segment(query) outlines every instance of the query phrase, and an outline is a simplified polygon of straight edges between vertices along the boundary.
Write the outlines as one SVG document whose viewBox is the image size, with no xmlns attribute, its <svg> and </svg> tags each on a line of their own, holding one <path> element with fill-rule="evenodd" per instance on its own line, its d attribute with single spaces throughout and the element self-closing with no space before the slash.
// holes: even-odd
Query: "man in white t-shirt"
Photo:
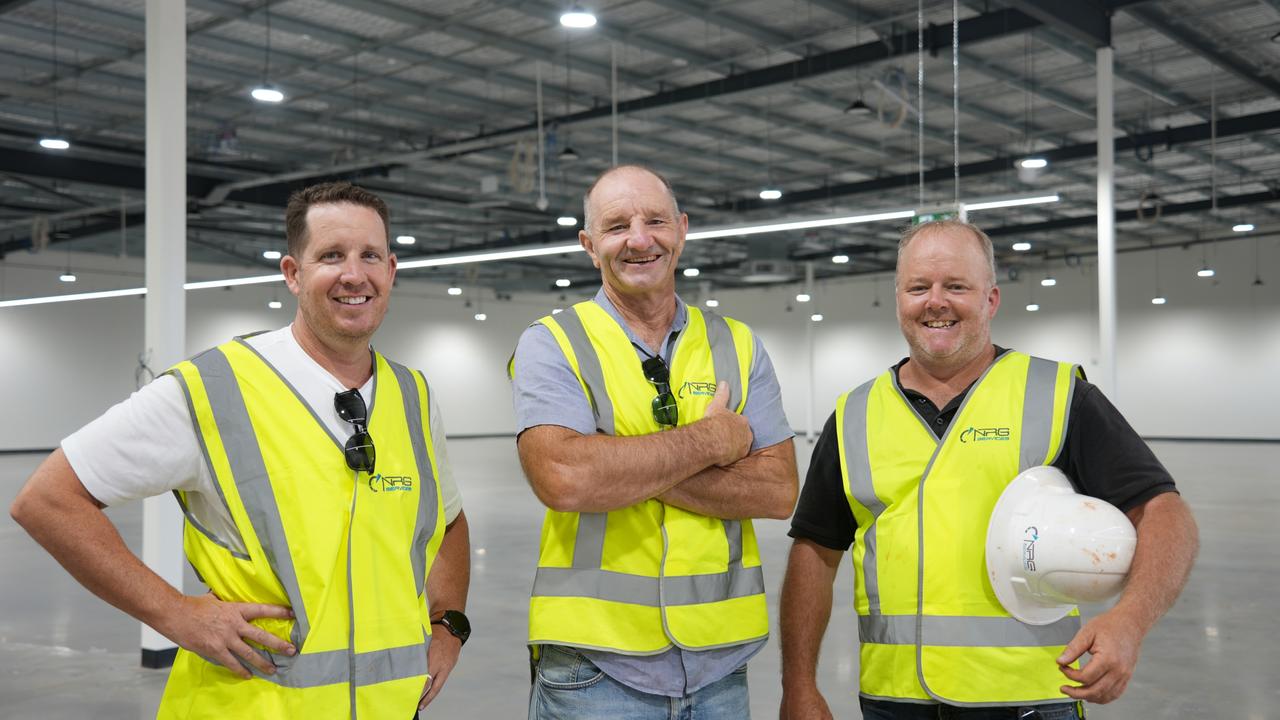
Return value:
<svg viewBox="0 0 1280 720">
<path fill-rule="evenodd" d="M 335 696 L 350 702 L 350 713 L 404 717 L 427 705 L 442 688 L 471 630 L 463 612 L 469 583 L 468 527 L 447 458 L 440 412 L 422 374 L 393 363 L 370 349 L 370 340 L 385 316 L 397 266 L 389 242 L 387 206 L 379 197 L 348 183 L 326 183 L 294 193 L 286 213 L 288 253 L 280 262 L 286 283 L 298 300 L 298 313 L 289 327 L 228 342 L 175 367 L 69 437 L 37 469 L 12 505 L 11 515 L 90 591 L 162 633 L 181 647 L 159 715 L 200 717 L 224 714 L 228 701 L 294 716 L 333 713 Z M 173 491 L 187 517 L 184 548 L 212 593 L 184 596 L 131 553 L 101 508 Z"/>
</svg>

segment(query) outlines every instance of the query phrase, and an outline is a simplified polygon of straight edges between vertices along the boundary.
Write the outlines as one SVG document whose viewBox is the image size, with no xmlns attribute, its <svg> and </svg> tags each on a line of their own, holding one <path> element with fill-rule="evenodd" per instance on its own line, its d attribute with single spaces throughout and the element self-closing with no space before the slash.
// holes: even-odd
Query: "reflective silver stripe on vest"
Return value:
<svg viewBox="0 0 1280 720">
<path fill-rule="evenodd" d="M 259 654 L 277 666 L 277 674 L 266 675 L 242 661 L 242 665 L 257 677 L 284 687 L 301 689 L 348 682 L 353 666 L 355 670 L 356 686 L 365 686 L 427 674 L 427 645 L 423 643 L 355 654 L 353 663 L 345 649 L 288 657 L 258 650 Z"/>
<path fill-rule="evenodd" d="M 740 520 L 734 519 L 732 520 L 722 520 L 726 536 L 728 547 L 728 564 L 731 568 L 736 565 L 740 566 L 742 562 L 742 557 L 743 535 L 742 524 Z"/>
<path fill-rule="evenodd" d="M 653 607 L 703 604 L 764 593 L 763 571 L 759 566 L 744 568 L 736 564 L 726 572 L 687 576 L 665 576 L 661 579 L 600 569 L 587 569 L 538 567 L 532 594 L 535 597 L 581 597 Z"/>
<path fill-rule="evenodd" d="M 578 514 L 578 526 L 575 539 L 572 567 L 578 569 L 600 568 L 602 564 L 608 512 L 584 512 Z"/>
<path fill-rule="evenodd" d="M 196 357 L 191 361 L 199 370 L 237 489 L 270 568 L 285 590 L 295 617 L 295 622 L 290 638 L 295 647 L 302 648 L 309 633 L 309 623 L 279 512 L 259 447 L 238 382 L 227 358 L 221 350 L 215 348 Z"/>
<path fill-rule="evenodd" d="M 1054 415 L 1054 401 L 1058 363 L 1031 356 L 1027 374 L 1022 421 L 1019 466 L 1019 472 L 1050 462 L 1046 458 L 1049 449 Z"/>
<path fill-rule="evenodd" d="M 743 398 L 741 372 L 733 336 L 726 320 L 718 314 L 708 311 L 700 311 L 703 317 L 708 341 L 711 351 L 716 381 L 727 381 L 729 392 L 728 408 L 736 413 Z"/>
<path fill-rule="evenodd" d="M 203 458 L 211 478 L 216 476 L 204 436 L 199 427 L 195 408 L 186 379 L 180 372 L 170 370 L 166 374 L 172 375 L 178 382 L 183 392 L 194 431 Z M 173 493 L 184 515 L 194 528 L 215 544 L 227 550 L 232 556 L 242 560 L 251 559 L 247 553 L 233 548 L 230 540 L 224 540 L 205 527 L 190 510 L 187 503 L 179 491 L 174 489 Z M 219 500 L 226 512 L 228 518 L 232 517 L 231 512 L 220 483 L 215 480 L 213 484 Z M 241 549 L 246 545 L 233 524 L 232 529 L 237 535 L 234 540 Z"/>
<path fill-rule="evenodd" d="M 588 395 L 596 417 L 598 429 L 607 434 L 613 435 L 615 431 L 614 412 L 611 401 L 608 395 L 599 359 L 587 335 L 584 325 L 575 308 L 571 307 L 558 315 L 556 321 L 562 329 L 576 357 L 580 374 L 588 389 Z"/>
<path fill-rule="evenodd" d="M 434 533 L 439 499 L 436 492 L 435 475 L 426 443 L 426 432 L 422 424 L 422 409 L 413 371 L 399 364 L 388 361 L 401 392 L 410 438 L 419 479 L 419 500 L 411 551 L 411 559 L 417 593 L 424 592 L 425 582 L 427 545 Z"/>
<path fill-rule="evenodd" d="M 1046 626 L 1031 626 L 1012 618 L 977 616 L 924 616 L 919 619 L 925 635 L 925 644 L 932 646 L 959 647 L 1059 647 L 1068 644 L 1081 627 L 1080 616 L 1069 616 Z M 898 645 L 916 645 L 917 615 L 865 615 L 858 618 L 859 636 L 863 643 Z"/>
<path fill-rule="evenodd" d="M 863 560 L 863 580 L 871 614 L 879 613 L 880 607 L 876 546 L 876 521 L 886 508 L 874 491 L 867 444 L 867 407 L 869 394 L 876 381 L 872 380 L 850 392 L 845 404 L 842 433 L 845 443 L 846 472 L 851 492 L 855 499 L 871 513 L 872 520 L 863 537 L 866 550 Z"/>
</svg>

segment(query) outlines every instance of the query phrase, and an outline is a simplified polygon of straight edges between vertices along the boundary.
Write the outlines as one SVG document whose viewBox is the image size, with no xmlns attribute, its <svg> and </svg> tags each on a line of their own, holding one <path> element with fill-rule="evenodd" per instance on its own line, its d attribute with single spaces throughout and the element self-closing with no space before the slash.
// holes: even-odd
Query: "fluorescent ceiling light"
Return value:
<svg viewBox="0 0 1280 720">
<path fill-rule="evenodd" d="M 127 289 L 80 293 L 0 301 L 0 308 L 86 300 L 120 297 L 135 295 L 142 295 L 146 293 L 145 288 L 132 288 Z"/>
<path fill-rule="evenodd" d="M 577 218 L 570 215 L 563 215 L 557 218 L 557 225 L 565 227 L 577 226 Z"/>
<path fill-rule="evenodd" d="M 962 201 L 961 205 L 965 211 L 978 211 L 982 210 L 1048 203 L 1059 202 L 1061 197 L 1056 193 L 1049 195 L 1027 196 L 992 199 L 987 201 L 982 200 L 972 203 Z"/>
<path fill-rule="evenodd" d="M 265 259 L 272 260 L 277 260 L 282 257 L 282 253 L 277 250 L 266 250 L 261 254 Z"/>
<path fill-rule="evenodd" d="M 1047 159 L 1040 157 L 1029 157 L 1019 160 L 1018 163 L 1019 167 L 1026 169 L 1041 169 L 1047 167 L 1048 163 Z"/>
<path fill-rule="evenodd" d="M 416 237 L 411 235 L 400 235 L 395 238 L 396 243 L 400 245 L 412 245 L 416 243 Z"/>
<path fill-rule="evenodd" d="M 683 269 L 683 275 L 686 277 L 696 277 L 700 275 L 700 270 L 695 267 L 691 267 Z"/>
<path fill-rule="evenodd" d="M 283 101 L 285 96 L 281 91 L 270 85 L 263 85 L 251 89 L 251 96 L 257 101 L 269 103 L 279 103 Z"/>
<path fill-rule="evenodd" d="M 1026 310 L 1029 312 L 1035 312 L 1039 311 L 1040 307 L 1037 303 L 1031 303 L 1026 306 Z"/>
<path fill-rule="evenodd" d="M 1023 241 L 1025 242 L 1017 242 L 1013 243 L 1011 247 L 1014 251 L 1023 252 L 1031 250 L 1031 243 Z"/>
<path fill-rule="evenodd" d="M 688 233 L 686 237 L 691 240 L 741 236 L 765 233 L 873 222 L 886 220 L 901 219 L 913 217 L 915 213 L 914 209 L 905 209 L 871 214 L 802 220 L 716 229 Z"/>
<path fill-rule="evenodd" d="M 546 246 L 500 251 L 448 255 L 412 260 L 398 263 L 399 270 L 427 267 L 433 267 L 480 262 L 496 261 L 583 251 L 582 245 L 576 243 L 560 245 Z"/>
<path fill-rule="evenodd" d="M 45 149 L 58 150 L 68 150 L 71 144 L 65 139 L 58 137 L 46 137 L 39 140 L 39 145 Z"/>
<path fill-rule="evenodd" d="M 595 26 L 597 22 L 596 17 L 591 13 L 575 5 L 571 9 L 560 16 L 560 22 L 562 26 L 578 29 L 589 28 Z"/>
<path fill-rule="evenodd" d="M 73 283 L 77 281 L 77 276 L 68 270 L 59 276 L 59 281 L 67 283 Z"/>
<path fill-rule="evenodd" d="M 1254 230 L 1255 226 L 1250 223 L 1241 223 L 1233 226 L 1233 231 L 1238 232 L 1250 232 Z"/>
<path fill-rule="evenodd" d="M 838 255 L 834 255 L 831 259 L 833 263 L 840 264 L 844 264 L 848 263 L 850 259 L 848 255 L 840 254 Z"/>
</svg>

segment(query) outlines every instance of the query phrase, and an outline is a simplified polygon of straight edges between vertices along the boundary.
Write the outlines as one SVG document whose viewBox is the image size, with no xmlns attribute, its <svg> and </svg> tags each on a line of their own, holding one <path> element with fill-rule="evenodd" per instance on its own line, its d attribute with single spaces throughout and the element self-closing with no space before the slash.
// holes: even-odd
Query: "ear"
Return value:
<svg viewBox="0 0 1280 720">
<path fill-rule="evenodd" d="M 581 245 L 591 258 L 594 266 L 599 269 L 601 265 L 591 237 L 585 230 L 580 230 L 578 234 L 578 238 Z"/>
<path fill-rule="evenodd" d="M 391 285 L 394 285 L 395 278 L 398 265 L 398 261 L 397 256 L 393 253 L 388 255 L 389 269 L 389 280 Z"/>
<path fill-rule="evenodd" d="M 1000 300 L 1001 298 L 999 286 L 993 286 L 989 292 L 989 319 L 994 318 L 1000 305 Z"/>
<path fill-rule="evenodd" d="M 300 292 L 300 287 L 298 277 L 300 270 L 300 266 L 294 257 L 290 255 L 284 255 L 280 261 L 280 269 L 284 277 L 285 282 L 289 290 L 293 295 L 298 296 Z"/>
</svg>

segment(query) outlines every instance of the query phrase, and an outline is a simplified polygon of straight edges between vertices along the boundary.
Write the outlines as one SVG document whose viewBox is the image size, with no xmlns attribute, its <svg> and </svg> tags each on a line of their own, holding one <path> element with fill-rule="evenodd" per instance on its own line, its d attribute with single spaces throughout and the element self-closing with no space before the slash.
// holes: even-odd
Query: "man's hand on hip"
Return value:
<svg viewBox="0 0 1280 720">
<path fill-rule="evenodd" d="M 461 640 L 448 631 L 437 631 L 432 634 L 431 641 L 428 651 L 428 666 L 429 678 L 425 686 L 418 706 L 419 710 L 425 709 L 439 693 L 443 687 L 452 669 L 457 663 L 462 645 Z"/>
<path fill-rule="evenodd" d="M 1135 621 L 1113 609 L 1089 621 L 1075 636 L 1058 659 L 1061 672 L 1080 686 L 1062 686 L 1062 692 L 1075 699 L 1101 704 L 1108 703 L 1120 697 L 1126 688 L 1138 661 L 1144 632 Z M 1092 655 L 1089 663 L 1080 670 L 1069 667 L 1070 663 L 1082 656 L 1086 651 Z"/>
<path fill-rule="evenodd" d="M 721 459 L 715 464 L 722 467 L 733 464 L 750 453 L 753 438 L 753 434 L 746 418 L 728 407 L 729 395 L 728 384 L 722 380 L 718 385 L 716 393 L 700 422 L 710 422 L 716 429 L 716 447 L 722 450 Z"/>
<path fill-rule="evenodd" d="M 181 647 L 224 666 L 242 678 L 249 679 L 253 675 L 241 664 L 241 660 L 267 675 L 275 674 L 275 666 L 245 641 L 252 641 L 276 653 L 292 656 L 297 652 L 292 644 L 248 622 L 260 618 L 291 619 L 293 612 L 287 607 L 266 604 L 225 602 L 210 593 L 198 596 L 182 596 L 170 616 L 171 621 L 159 630 Z"/>
</svg>

